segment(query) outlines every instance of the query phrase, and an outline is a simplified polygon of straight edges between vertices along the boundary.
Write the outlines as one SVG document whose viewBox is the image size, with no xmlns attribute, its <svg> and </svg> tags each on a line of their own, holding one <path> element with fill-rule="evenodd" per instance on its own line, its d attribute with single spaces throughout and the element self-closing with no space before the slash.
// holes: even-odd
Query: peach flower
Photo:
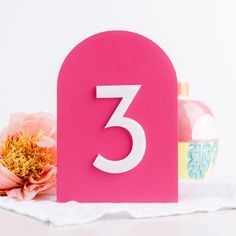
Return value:
<svg viewBox="0 0 236 236">
<path fill-rule="evenodd" d="M 29 200 L 41 195 L 54 192 L 55 190 L 56 176 L 56 123 L 55 118 L 52 114 L 41 112 L 30 114 L 20 113 L 15 113 L 11 115 L 9 124 L 0 134 L 0 195 L 5 195 L 22 200 Z"/>
</svg>

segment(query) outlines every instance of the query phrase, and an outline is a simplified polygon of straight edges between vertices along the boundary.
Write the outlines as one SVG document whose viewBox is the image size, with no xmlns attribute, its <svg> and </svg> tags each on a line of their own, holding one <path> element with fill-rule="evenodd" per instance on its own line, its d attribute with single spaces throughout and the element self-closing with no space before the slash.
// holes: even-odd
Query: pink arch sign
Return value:
<svg viewBox="0 0 236 236">
<path fill-rule="evenodd" d="M 58 81 L 58 171 L 57 192 L 58 202 L 64 202 L 72 200 L 82 202 L 176 202 L 178 197 L 177 148 L 177 84 L 175 71 L 170 60 L 161 48 L 152 41 L 138 34 L 124 31 L 108 31 L 91 36 L 76 46 L 66 58 L 60 70 Z"/>
</svg>

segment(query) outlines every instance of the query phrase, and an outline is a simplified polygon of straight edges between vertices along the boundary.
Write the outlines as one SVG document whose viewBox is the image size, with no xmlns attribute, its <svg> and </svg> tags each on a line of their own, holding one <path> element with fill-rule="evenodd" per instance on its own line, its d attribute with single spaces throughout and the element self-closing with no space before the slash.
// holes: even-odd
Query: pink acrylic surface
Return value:
<svg viewBox="0 0 236 236">
<path fill-rule="evenodd" d="M 138 34 L 124 31 L 108 31 L 91 36 L 76 46 L 65 59 L 60 71 L 58 81 L 58 166 L 57 197 L 58 201 L 63 202 L 73 200 L 82 202 L 178 202 L 177 144 L 177 85 L 175 72 L 170 60 L 160 47 L 150 40 Z M 140 83 L 141 87 L 125 115 L 135 120 L 141 124 L 146 134 L 146 152 L 140 164 L 130 171 L 120 174 L 114 174 L 106 173 L 94 167 L 93 163 L 98 153 L 112 160 L 119 160 L 125 157 L 130 151 L 132 144 L 131 136 L 124 128 L 116 127 L 103 129 L 119 103 L 120 99 L 96 99 L 96 85 L 135 85 Z"/>
</svg>

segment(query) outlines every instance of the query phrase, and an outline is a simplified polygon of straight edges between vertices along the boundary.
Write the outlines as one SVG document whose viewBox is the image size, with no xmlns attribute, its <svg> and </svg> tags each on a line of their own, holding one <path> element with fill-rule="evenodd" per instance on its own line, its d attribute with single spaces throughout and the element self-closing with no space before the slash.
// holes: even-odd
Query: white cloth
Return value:
<svg viewBox="0 0 236 236">
<path fill-rule="evenodd" d="M 229 181 L 217 180 L 211 180 L 207 181 L 179 181 L 179 203 L 147 203 L 143 204 L 133 203 L 91 203 L 87 204 L 75 202 L 61 203 L 47 200 L 35 201 L 19 201 L 5 197 L 0 197 L 0 207 L 46 222 L 56 226 L 62 226 L 66 225 L 87 223 L 98 219 L 108 214 L 112 214 L 113 218 L 120 215 L 133 218 L 142 218 L 186 214 L 196 212 L 210 212 L 222 209 L 231 209 L 236 208 L 236 181 L 234 180 Z"/>
</svg>

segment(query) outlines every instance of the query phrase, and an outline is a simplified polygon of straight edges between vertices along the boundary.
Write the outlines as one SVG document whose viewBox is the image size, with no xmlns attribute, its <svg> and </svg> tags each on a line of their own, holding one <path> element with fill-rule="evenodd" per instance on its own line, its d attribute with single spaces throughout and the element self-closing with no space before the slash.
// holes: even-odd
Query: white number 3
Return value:
<svg viewBox="0 0 236 236">
<path fill-rule="evenodd" d="M 132 148 L 129 154 L 124 159 L 120 160 L 110 160 L 98 154 L 93 164 L 97 168 L 105 172 L 110 173 L 116 174 L 126 172 L 132 169 L 138 165 L 141 161 L 145 153 L 146 147 L 146 140 L 145 133 L 141 125 L 136 121 L 130 118 L 124 117 L 124 115 L 142 85 L 121 85 L 117 86 L 96 86 L 96 97 L 99 98 L 122 98 L 122 99 L 117 108 L 104 128 L 115 127 L 122 127 L 129 131 L 131 135 L 132 139 Z"/>
</svg>

